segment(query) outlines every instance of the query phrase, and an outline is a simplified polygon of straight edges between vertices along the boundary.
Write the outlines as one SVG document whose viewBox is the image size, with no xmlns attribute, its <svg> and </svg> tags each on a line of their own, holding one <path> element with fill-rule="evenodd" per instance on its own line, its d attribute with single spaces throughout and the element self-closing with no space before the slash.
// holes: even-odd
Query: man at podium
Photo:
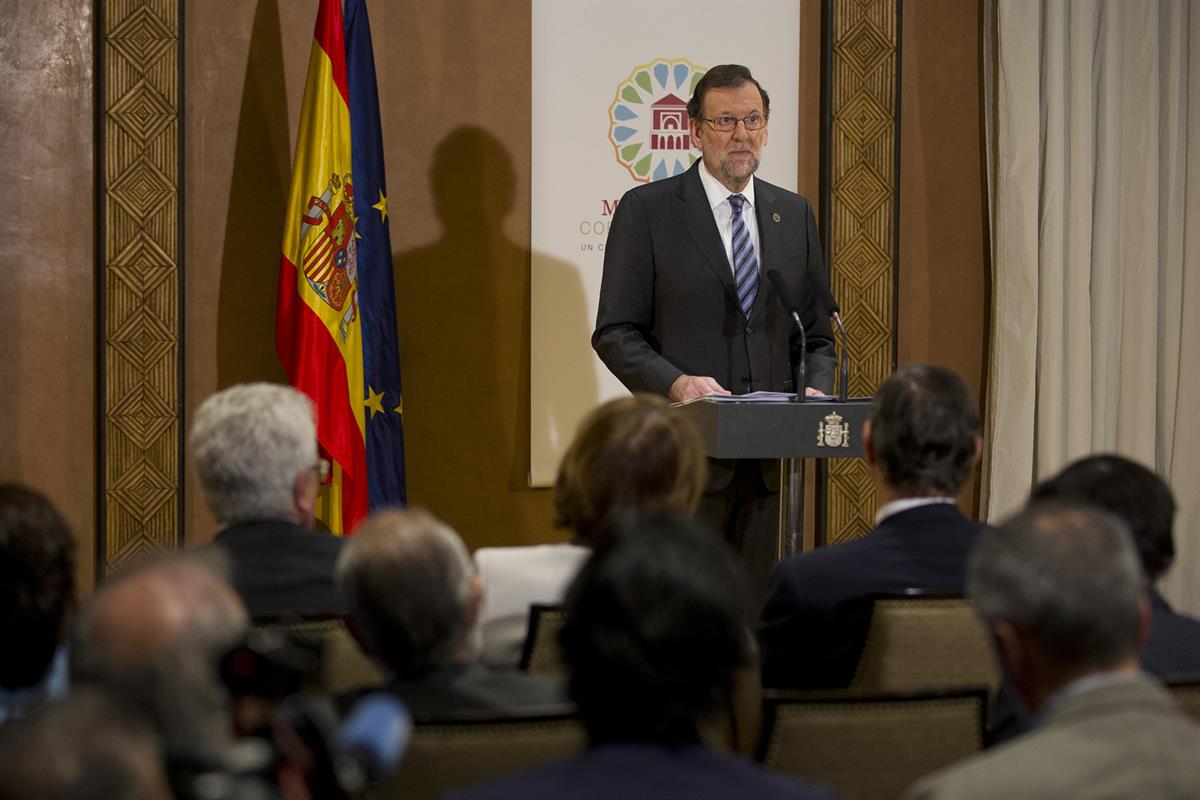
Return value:
<svg viewBox="0 0 1200 800">
<path fill-rule="evenodd" d="M 720 65 L 705 72 L 687 106 L 692 143 L 702 156 L 686 173 L 632 189 L 622 197 L 609 228 L 593 348 L 612 373 L 630 390 L 653 392 L 679 402 L 710 394 L 741 394 L 757 391 L 831 393 L 835 366 L 833 336 L 828 315 L 820 312 L 819 289 L 828 285 L 813 212 L 807 199 L 754 177 L 768 136 L 769 97 L 744 65 Z M 752 592 L 761 592 L 775 558 L 778 520 L 778 472 L 755 461 L 711 461 L 710 482 L 700 512 L 742 551 Z M 806 330 L 807 387 L 795 387 L 794 377 L 803 338 L 773 283 L 763 278 L 775 269 Z"/>
</svg>

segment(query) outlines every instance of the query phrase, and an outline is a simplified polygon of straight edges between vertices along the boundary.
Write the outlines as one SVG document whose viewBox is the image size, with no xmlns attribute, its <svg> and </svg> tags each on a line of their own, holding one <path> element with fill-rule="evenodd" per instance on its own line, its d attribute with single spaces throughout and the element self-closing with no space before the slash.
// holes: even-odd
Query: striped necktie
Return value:
<svg viewBox="0 0 1200 800">
<path fill-rule="evenodd" d="M 732 211 L 732 248 L 734 276 L 738 300 L 745 317 L 749 320 L 758 292 L 759 284 L 758 265 L 754 246 L 742 216 L 745 199 L 742 194 L 732 194 L 728 198 Z"/>
</svg>

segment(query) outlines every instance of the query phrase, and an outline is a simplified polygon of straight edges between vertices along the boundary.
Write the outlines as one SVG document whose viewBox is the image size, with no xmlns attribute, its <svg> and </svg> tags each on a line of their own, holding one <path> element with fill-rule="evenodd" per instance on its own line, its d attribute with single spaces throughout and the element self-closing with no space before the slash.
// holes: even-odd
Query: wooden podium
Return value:
<svg viewBox="0 0 1200 800">
<path fill-rule="evenodd" d="M 781 463 L 778 553 L 781 559 L 797 552 L 802 533 L 803 507 L 803 458 L 821 459 L 859 457 L 863 455 L 862 429 L 871 412 L 871 398 L 852 399 L 845 401 L 772 401 L 701 398 L 675 407 L 692 422 L 701 435 L 707 457 L 726 459 L 779 459 Z"/>
</svg>

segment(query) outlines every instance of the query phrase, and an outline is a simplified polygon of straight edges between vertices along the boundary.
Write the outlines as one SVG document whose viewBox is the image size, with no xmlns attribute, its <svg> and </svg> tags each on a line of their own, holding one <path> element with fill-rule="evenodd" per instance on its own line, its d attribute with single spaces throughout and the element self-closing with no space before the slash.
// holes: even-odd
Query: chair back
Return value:
<svg viewBox="0 0 1200 800">
<path fill-rule="evenodd" d="M 918 778 L 979 751 L 982 745 L 987 692 L 978 689 L 957 692 L 867 695 L 851 692 L 806 692 L 771 690 L 764 692 L 764 734 L 759 757 L 768 768 L 830 785 L 842 800 L 893 800 Z"/>
<path fill-rule="evenodd" d="M 521 669 L 531 674 L 555 678 L 566 678 L 566 669 L 563 663 L 557 637 L 565 619 L 565 614 L 560 605 L 534 604 L 530 608 L 529 624 L 520 664 Z"/>
<path fill-rule="evenodd" d="M 402 762 L 396 774 L 381 787 L 377 796 L 383 800 L 437 800 L 447 792 L 494 780 L 546 763 L 572 757 L 583 751 L 586 741 L 585 732 L 577 717 L 565 711 L 558 715 L 482 717 L 461 717 L 415 724 Z"/>
<path fill-rule="evenodd" d="M 1200 721 L 1200 677 L 1166 679 L 1165 685 L 1183 710 L 1192 717 Z"/>
<path fill-rule="evenodd" d="M 385 683 L 385 676 L 378 666 L 363 651 L 341 617 L 319 618 L 275 621 L 258 624 L 259 628 L 285 633 L 298 639 L 319 644 L 322 654 L 321 668 L 307 689 L 312 692 L 335 695 L 357 689 L 377 687 Z"/>
<path fill-rule="evenodd" d="M 850 686 L 857 690 L 873 692 L 899 692 L 984 687 L 994 694 L 999 684 L 1000 676 L 991 635 L 971 604 L 963 596 L 910 593 L 902 595 L 875 596 L 864 648 Z"/>
</svg>

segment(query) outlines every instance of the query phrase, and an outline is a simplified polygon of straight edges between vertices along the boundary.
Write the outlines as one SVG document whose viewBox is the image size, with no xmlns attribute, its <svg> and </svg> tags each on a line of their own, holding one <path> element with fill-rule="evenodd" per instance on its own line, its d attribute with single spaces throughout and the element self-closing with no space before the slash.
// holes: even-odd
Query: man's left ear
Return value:
<svg viewBox="0 0 1200 800">
<path fill-rule="evenodd" d="M 975 440 L 975 449 L 973 461 L 973 465 L 977 467 L 980 462 L 982 457 L 983 443 L 983 439 L 982 435 L 978 435 Z"/>
</svg>

